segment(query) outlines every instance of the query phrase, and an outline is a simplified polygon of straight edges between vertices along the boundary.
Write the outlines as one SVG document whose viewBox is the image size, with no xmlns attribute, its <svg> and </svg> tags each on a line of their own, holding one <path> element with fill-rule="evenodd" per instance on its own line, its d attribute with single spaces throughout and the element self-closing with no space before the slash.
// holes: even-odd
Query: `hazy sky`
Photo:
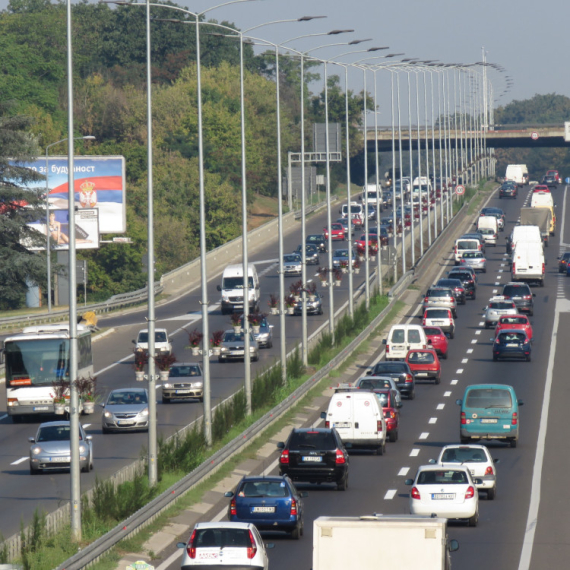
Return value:
<svg viewBox="0 0 570 570">
<path fill-rule="evenodd" d="M 223 7 L 208 13 L 207 17 L 233 22 L 242 30 L 273 20 L 292 19 L 308 15 L 325 15 L 326 19 L 303 23 L 290 23 L 268 26 L 255 31 L 255 35 L 279 43 L 300 35 L 350 28 L 355 33 L 329 37 L 307 38 L 290 44 L 301 50 L 308 50 L 319 45 L 368 38 L 373 40 L 359 46 L 326 48 L 313 53 L 327 59 L 351 49 L 356 50 L 374 46 L 390 46 L 391 52 L 404 52 L 406 56 L 452 63 L 468 63 L 482 60 L 481 47 L 485 47 L 488 61 L 502 65 L 514 81 L 511 90 L 498 101 L 500 105 L 515 99 L 527 99 L 538 93 L 557 93 L 570 96 L 570 77 L 566 69 L 567 58 L 570 53 L 570 34 L 564 29 L 570 18 L 570 0 L 395 0 L 382 2 L 377 0 L 258 0 Z M 176 3 L 193 11 L 202 11 L 223 1 L 180 0 Z M 505 88 L 504 75 L 492 71 L 488 76 L 493 82 L 496 98 Z M 349 88 L 358 91 L 362 90 L 362 73 L 352 72 Z M 366 56 L 359 54 L 342 59 L 348 63 Z M 379 79 L 379 90 L 389 94 L 389 86 L 381 87 Z M 342 73 L 340 68 L 331 66 L 331 73 Z M 9 0 L 0 0 L 0 8 L 5 8 Z"/>
</svg>

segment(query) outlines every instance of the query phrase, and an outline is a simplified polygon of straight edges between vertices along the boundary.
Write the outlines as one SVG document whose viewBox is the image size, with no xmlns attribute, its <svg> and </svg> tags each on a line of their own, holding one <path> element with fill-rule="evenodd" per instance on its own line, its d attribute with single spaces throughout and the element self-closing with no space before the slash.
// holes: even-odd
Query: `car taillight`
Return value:
<svg viewBox="0 0 570 570">
<path fill-rule="evenodd" d="M 284 450 L 281 455 L 280 458 L 280 463 L 283 464 L 289 464 L 289 450 Z"/>
<path fill-rule="evenodd" d="M 486 468 L 485 475 L 492 475 L 494 474 L 493 467 L 491 466 L 489 466 Z"/>
<path fill-rule="evenodd" d="M 231 500 L 230 505 L 230 515 L 237 515 L 236 504 L 235 498 Z"/>
<path fill-rule="evenodd" d="M 297 504 L 294 498 L 291 501 L 291 506 L 290 515 L 295 515 L 295 517 L 298 513 L 297 508 Z"/>
<path fill-rule="evenodd" d="M 188 555 L 191 559 L 195 559 L 196 555 L 196 546 L 195 548 L 194 543 L 196 536 L 196 530 L 194 529 L 191 536 L 189 543 L 188 541 L 187 550 Z"/>
<path fill-rule="evenodd" d="M 411 491 L 411 495 L 412 499 L 420 500 L 420 494 L 417 488 L 415 487 L 413 487 Z"/>
<path fill-rule="evenodd" d="M 343 452 L 340 449 L 336 449 L 336 454 L 335 463 L 338 464 L 344 464 L 346 463 L 346 459 Z"/>
<path fill-rule="evenodd" d="M 516 271 L 516 264 L 514 261 L 512 264 L 512 273 L 515 273 Z"/>
<path fill-rule="evenodd" d="M 390 411 L 386 410 L 384 412 L 384 417 L 388 419 L 395 419 L 396 417 L 396 415 L 394 411 Z M 379 423 L 381 423 L 380 421 Z"/>
<path fill-rule="evenodd" d="M 428 296 L 427 298 L 426 296 L 424 299 L 424 302 L 428 302 L 429 300 Z"/>
<path fill-rule="evenodd" d="M 545 263 L 542 263 L 542 274 L 545 274 Z"/>
<path fill-rule="evenodd" d="M 532 297 L 532 295 L 524 295 L 523 298 L 525 300 L 530 300 Z M 543 271 L 544 273 L 544 270 Z"/>
<path fill-rule="evenodd" d="M 377 432 L 382 432 L 382 422 L 381 420 L 377 420 Z"/>
<path fill-rule="evenodd" d="M 473 486 L 469 486 L 465 494 L 465 499 L 471 499 L 474 497 L 475 491 L 474 487 Z"/>
<path fill-rule="evenodd" d="M 511 425 L 517 425 L 518 421 L 518 415 L 515 411 L 512 415 Z"/>
<path fill-rule="evenodd" d="M 465 412 L 461 412 L 461 423 L 462 425 L 466 425 L 466 416 Z"/>
<path fill-rule="evenodd" d="M 455 246 L 454 249 L 454 253 L 457 254 L 458 250 L 457 246 Z"/>
<path fill-rule="evenodd" d="M 247 557 L 248 559 L 252 559 L 256 556 L 257 548 L 255 540 L 253 534 L 251 530 L 249 530 L 249 533 L 250 545 L 247 549 Z"/>
<path fill-rule="evenodd" d="M 330 422 L 331 421 L 327 420 L 325 422 L 325 428 L 330 429 Z"/>
<path fill-rule="evenodd" d="M 388 354 L 390 352 L 389 345 L 386 345 L 386 349 L 385 350 L 386 354 Z"/>
<path fill-rule="evenodd" d="M 422 321 L 422 325 L 425 326 L 426 324 L 426 318 L 424 317 Z"/>
<path fill-rule="evenodd" d="M 413 376 L 410 374 L 406 374 L 405 381 L 405 383 L 412 383 L 413 381 Z"/>
</svg>

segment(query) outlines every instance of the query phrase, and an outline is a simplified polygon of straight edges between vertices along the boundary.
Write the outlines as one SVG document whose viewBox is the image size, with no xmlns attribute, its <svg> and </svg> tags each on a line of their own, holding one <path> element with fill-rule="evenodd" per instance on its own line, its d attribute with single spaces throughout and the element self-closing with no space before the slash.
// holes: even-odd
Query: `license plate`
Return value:
<svg viewBox="0 0 570 570">
<path fill-rule="evenodd" d="M 482 420 L 481 418 L 481 423 L 490 424 L 496 424 L 498 420 L 496 419 L 483 418 Z"/>
<path fill-rule="evenodd" d="M 181 390 L 176 390 L 176 394 L 187 394 L 192 390 L 188 390 L 185 389 Z"/>
<path fill-rule="evenodd" d="M 474 476 L 475 476 L 475 470 L 471 469 L 472 470 L 469 470 L 471 475 Z"/>
<path fill-rule="evenodd" d="M 64 463 L 70 462 L 70 457 L 53 457 L 48 459 L 50 460 L 48 461 L 59 463 L 59 462 Z"/>
<path fill-rule="evenodd" d="M 135 421 L 129 420 L 120 420 L 116 423 L 118 423 L 118 425 L 132 425 L 136 422 Z"/>
<path fill-rule="evenodd" d="M 322 457 L 318 456 L 303 456 L 302 459 L 303 462 L 322 462 Z"/>
<path fill-rule="evenodd" d="M 35 411 L 46 411 L 50 408 L 47 406 L 37 406 L 32 409 Z"/>
<path fill-rule="evenodd" d="M 349 428 L 351 424 L 348 422 L 334 422 L 334 426 L 332 427 L 339 428 Z"/>
<path fill-rule="evenodd" d="M 451 500 L 455 499 L 455 494 L 447 493 L 435 493 L 431 495 L 432 500 Z"/>
<path fill-rule="evenodd" d="M 206 560 L 210 559 L 218 559 L 219 555 L 219 550 L 213 551 L 207 551 L 203 552 L 199 551 L 202 549 L 197 549 L 197 558 Z"/>
<path fill-rule="evenodd" d="M 416 376 L 421 377 L 427 377 L 428 375 L 428 373 L 426 372 L 418 372 L 417 371 Z"/>
<path fill-rule="evenodd" d="M 433 325 L 444 325 L 447 324 L 443 321 L 433 321 Z"/>
<path fill-rule="evenodd" d="M 506 346 L 507 347 L 515 348 L 519 346 L 517 343 L 507 343 Z"/>
<path fill-rule="evenodd" d="M 275 507 L 252 507 L 252 513 L 274 513 L 275 511 Z"/>
</svg>

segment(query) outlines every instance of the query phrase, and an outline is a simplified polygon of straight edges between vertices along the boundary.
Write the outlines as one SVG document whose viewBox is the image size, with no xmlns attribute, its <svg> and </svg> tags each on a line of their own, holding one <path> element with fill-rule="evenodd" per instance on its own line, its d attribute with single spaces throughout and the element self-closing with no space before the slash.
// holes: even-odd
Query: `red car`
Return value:
<svg viewBox="0 0 570 570">
<path fill-rule="evenodd" d="M 556 170 L 549 170 L 546 172 L 546 176 L 554 176 L 557 183 L 559 184 L 561 183 L 561 179 L 558 171 Z"/>
<path fill-rule="evenodd" d="M 548 186 L 543 184 L 536 184 L 533 189 L 533 193 L 542 191 L 543 192 L 549 192 L 550 194 L 550 190 Z"/>
<path fill-rule="evenodd" d="M 421 379 L 433 379 L 435 384 L 439 384 L 441 380 L 441 364 L 436 351 L 433 349 L 423 349 L 419 350 L 410 350 L 407 355 L 405 361 L 409 366 L 416 380 Z"/>
<path fill-rule="evenodd" d="M 528 316 L 521 314 L 514 315 L 504 315 L 500 317 L 495 330 L 495 336 L 497 336 L 501 330 L 509 329 L 510 330 L 519 329 L 525 331 L 529 339 L 532 340 L 533 336 L 533 330 L 530 322 Z"/>
<path fill-rule="evenodd" d="M 368 240 L 366 238 L 366 234 L 362 234 L 359 239 L 355 241 L 355 246 L 356 244 L 357 249 L 364 251 L 364 250 L 367 245 L 371 247 L 371 249 L 377 251 L 378 249 L 378 242 L 376 234 L 369 233 Z"/>
<path fill-rule="evenodd" d="M 441 359 L 447 359 L 448 347 L 449 344 L 448 339 L 444 332 L 439 327 L 429 326 L 423 326 L 428 341 Z"/>
<path fill-rule="evenodd" d="M 338 223 L 331 223 L 331 230 L 332 240 L 338 240 L 345 241 L 345 230 L 342 224 Z M 326 239 L 328 239 L 328 228 L 323 228 L 323 233 Z"/>
<path fill-rule="evenodd" d="M 383 411 L 386 423 L 387 435 L 390 442 L 396 442 L 398 438 L 399 419 L 400 415 L 399 408 L 403 405 L 397 402 L 396 391 L 392 389 L 375 389 L 372 390 L 378 399 Z"/>
</svg>

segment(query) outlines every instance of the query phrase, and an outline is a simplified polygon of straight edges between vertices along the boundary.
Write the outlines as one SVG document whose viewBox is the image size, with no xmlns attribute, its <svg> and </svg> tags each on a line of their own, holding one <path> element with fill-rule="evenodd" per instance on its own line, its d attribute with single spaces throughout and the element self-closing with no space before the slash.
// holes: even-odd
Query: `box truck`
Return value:
<svg viewBox="0 0 570 570">
<path fill-rule="evenodd" d="M 312 570 L 345 570 L 349 569 L 372 570 L 383 568 L 402 570 L 451 570 L 450 552 L 458 550 L 458 542 L 447 538 L 447 519 L 412 515 L 378 515 L 355 517 L 333 517 L 321 516 L 313 521 L 313 559 Z"/>
</svg>

